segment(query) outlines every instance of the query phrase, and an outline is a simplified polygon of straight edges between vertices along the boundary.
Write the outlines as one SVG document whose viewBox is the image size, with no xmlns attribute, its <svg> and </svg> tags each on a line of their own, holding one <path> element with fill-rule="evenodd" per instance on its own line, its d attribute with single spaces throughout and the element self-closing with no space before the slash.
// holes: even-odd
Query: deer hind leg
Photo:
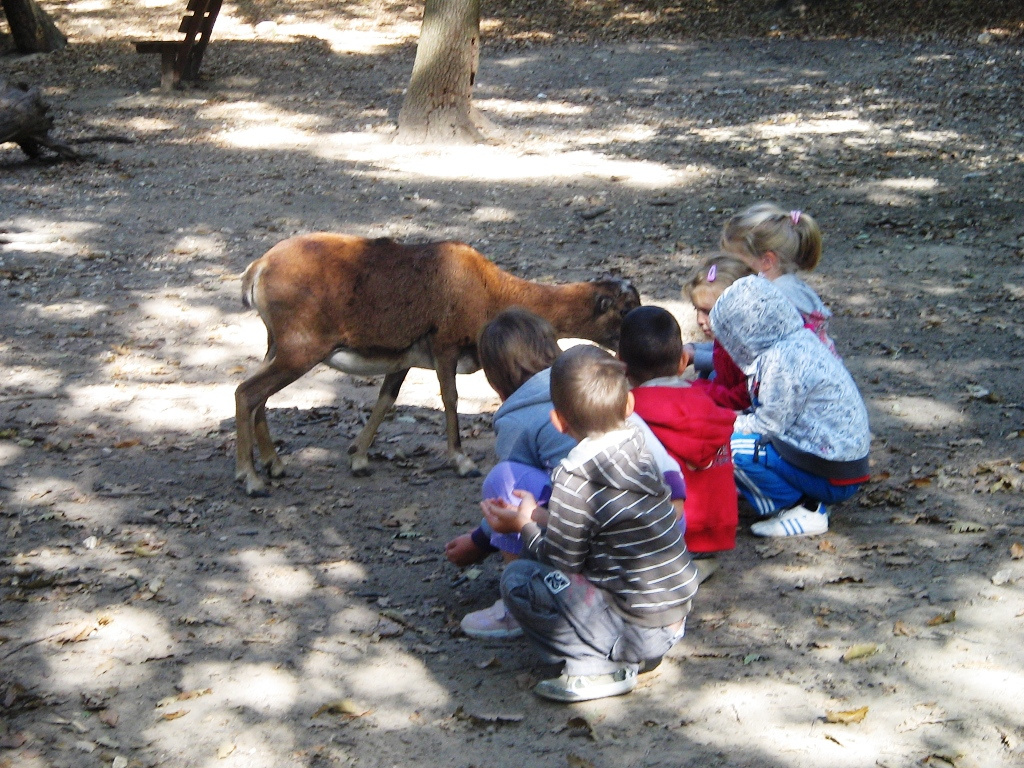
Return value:
<svg viewBox="0 0 1024 768">
<path fill-rule="evenodd" d="M 266 483 L 257 474 L 253 460 L 254 442 L 258 448 L 262 463 L 270 469 L 272 477 L 280 476 L 284 471 L 283 464 L 277 454 L 266 422 L 265 405 L 269 397 L 297 379 L 311 369 L 312 365 L 297 369 L 287 369 L 279 364 L 277 358 L 265 361 L 259 370 L 236 389 L 236 480 L 245 483 L 246 493 L 250 496 L 267 496 Z"/>
<path fill-rule="evenodd" d="M 350 464 L 352 474 L 358 476 L 369 475 L 371 471 L 369 464 L 368 452 L 379 427 L 390 408 L 394 405 L 409 370 L 409 368 L 385 375 L 379 395 L 366 424 L 348 450 L 351 455 Z"/>
<path fill-rule="evenodd" d="M 453 353 L 440 355 L 435 350 L 435 356 L 437 361 L 436 368 L 446 420 L 446 430 L 449 459 L 460 477 L 476 477 L 481 474 L 473 461 L 462 452 L 457 409 L 458 401 L 456 382 L 456 372 L 459 353 L 456 349 Z"/>
</svg>

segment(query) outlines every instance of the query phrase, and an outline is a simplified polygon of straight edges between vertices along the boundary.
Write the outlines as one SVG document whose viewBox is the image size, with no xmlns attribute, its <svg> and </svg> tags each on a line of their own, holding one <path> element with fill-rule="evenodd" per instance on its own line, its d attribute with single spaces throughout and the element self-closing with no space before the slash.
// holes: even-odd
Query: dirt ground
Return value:
<svg viewBox="0 0 1024 768">
<path fill-rule="evenodd" d="M 106 4 L 47 5 L 73 43 L 58 55 L 0 58 L 0 77 L 42 86 L 62 140 L 116 134 L 132 141 L 82 144 L 94 157 L 84 163 L 29 163 L 13 144 L 0 147 L 0 763 L 2 768 L 434 766 L 768 766 L 1011 766 L 1024 764 L 1024 456 L 1024 317 L 1023 49 L 1017 36 L 958 28 L 952 37 L 809 40 L 782 34 L 727 40 L 485 40 L 476 101 L 499 130 L 494 145 L 448 150 L 389 143 L 414 54 L 415 7 L 228 4 L 220 16 L 199 87 L 168 96 L 157 91 L 158 61 L 134 54 L 130 40 L 171 34 L 181 3 Z M 291 470 L 266 499 L 248 499 L 233 481 L 233 389 L 264 355 L 263 326 L 240 305 L 238 274 L 250 260 L 289 234 L 322 229 L 401 239 L 465 239 L 511 272 L 547 282 L 585 279 L 610 269 L 633 280 L 647 302 L 666 305 L 695 330 L 678 288 L 732 211 L 765 198 L 816 215 L 827 236 L 824 263 L 808 278 L 835 312 L 833 334 L 867 401 L 873 423 L 872 482 L 834 513 L 827 536 L 797 541 L 756 541 L 744 523 L 735 548 L 699 593 L 684 642 L 630 696 L 567 707 L 540 702 L 528 688 L 542 674 L 521 642 L 479 643 L 460 635 L 458 619 L 496 599 L 497 563 L 460 572 L 443 559 L 443 543 L 476 522 L 479 484 L 437 467 L 442 427 L 436 380 L 420 371 L 376 441 L 372 477 L 352 478 L 345 451 L 375 397 L 377 383 L 320 369 L 271 400 L 270 424 Z M 492 459 L 490 416 L 498 401 L 479 375 L 460 378 L 462 425 L 468 450 L 486 468 Z"/>
</svg>

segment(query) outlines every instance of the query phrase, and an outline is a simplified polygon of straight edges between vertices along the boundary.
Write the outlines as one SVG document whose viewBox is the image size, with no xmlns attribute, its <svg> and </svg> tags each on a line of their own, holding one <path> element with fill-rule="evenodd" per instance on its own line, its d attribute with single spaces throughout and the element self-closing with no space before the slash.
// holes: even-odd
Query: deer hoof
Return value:
<svg viewBox="0 0 1024 768">
<path fill-rule="evenodd" d="M 265 465 L 268 473 L 271 478 L 279 478 L 286 475 L 286 469 L 284 463 L 277 457 L 276 457 Z"/>
<path fill-rule="evenodd" d="M 250 497 L 264 497 L 269 496 L 269 492 L 265 483 L 257 477 L 246 478 L 245 488 L 246 494 Z"/>
<path fill-rule="evenodd" d="M 356 454 L 352 456 L 350 464 L 351 475 L 359 477 L 369 476 L 372 472 L 368 457 L 364 454 Z"/>
<path fill-rule="evenodd" d="M 454 462 L 457 473 L 460 477 L 464 477 L 468 478 L 475 477 L 479 477 L 481 473 L 472 460 L 463 454 L 457 454 L 454 458 Z"/>
</svg>

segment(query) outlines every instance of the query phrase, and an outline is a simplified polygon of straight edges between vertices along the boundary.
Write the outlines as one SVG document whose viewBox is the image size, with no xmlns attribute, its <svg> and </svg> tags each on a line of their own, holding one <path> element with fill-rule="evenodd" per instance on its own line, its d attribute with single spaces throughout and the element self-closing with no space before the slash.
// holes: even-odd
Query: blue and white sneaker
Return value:
<svg viewBox="0 0 1024 768">
<path fill-rule="evenodd" d="M 752 524 L 751 531 L 755 536 L 766 537 L 794 537 L 819 535 L 828 532 L 828 513 L 826 507 L 819 503 L 815 509 L 810 509 L 800 504 L 781 512 L 769 519 Z"/>
</svg>

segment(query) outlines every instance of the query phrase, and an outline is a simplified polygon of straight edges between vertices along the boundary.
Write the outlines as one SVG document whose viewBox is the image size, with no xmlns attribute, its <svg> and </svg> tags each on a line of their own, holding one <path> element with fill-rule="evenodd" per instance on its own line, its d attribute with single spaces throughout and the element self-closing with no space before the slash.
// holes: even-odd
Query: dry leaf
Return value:
<svg viewBox="0 0 1024 768">
<path fill-rule="evenodd" d="M 217 754 L 218 759 L 225 759 L 235 751 L 236 745 L 230 742 L 225 742 L 218 747 L 216 755 Z"/>
<path fill-rule="evenodd" d="M 493 656 L 485 660 L 475 663 L 476 668 L 483 670 L 484 669 L 500 667 L 500 661 L 497 656 Z"/>
<path fill-rule="evenodd" d="M 100 721 L 109 727 L 114 728 L 118 724 L 119 716 L 117 712 L 108 708 L 100 711 L 97 716 Z"/>
<path fill-rule="evenodd" d="M 913 487 L 918 487 L 918 488 L 927 486 L 932 483 L 932 476 L 926 476 L 924 477 L 914 478 L 910 480 L 909 485 Z"/>
<path fill-rule="evenodd" d="M 1024 545 L 1017 542 L 1013 542 L 1010 547 L 1010 554 L 1012 559 L 1024 559 Z"/>
<path fill-rule="evenodd" d="M 947 613 L 937 615 L 926 622 L 927 626 L 937 626 L 943 624 L 954 622 L 956 619 L 956 611 L 954 610 Z"/>
<path fill-rule="evenodd" d="M 865 718 L 869 710 L 868 705 L 855 710 L 843 711 L 836 711 L 826 710 L 826 721 L 830 723 L 841 724 L 847 725 L 862 722 Z"/>
<path fill-rule="evenodd" d="M 858 659 L 869 657 L 879 652 L 884 647 L 874 643 L 863 643 L 852 646 L 843 654 L 842 659 L 845 663 Z"/>
<path fill-rule="evenodd" d="M 835 546 L 830 540 L 826 539 L 820 542 L 818 546 L 819 551 L 833 553 L 837 551 Z"/>
<path fill-rule="evenodd" d="M 587 759 L 573 753 L 568 753 L 566 757 L 569 768 L 595 768 L 594 763 Z"/>
<path fill-rule="evenodd" d="M 164 713 L 161 714 L 161 718 L 168 721 L 175 720 L 188 714 L 189 710 L 176 710 L 176 711 Z"/>
<path fill-rule="evenodd" d="M 124 449 L 137 446 L 141 444 L 141 440 L 137 439 L 127 439 L 115 443 L 113 447 L 116 449 Z"/>
<path fill-rule="evenodd" d="M 372 711 L 363 707 L 350 699 L 343 699 L 327 703 L 318 708 L 312 717 L 317 717 L 322 714 L 329 714 L 338 716 L 348 719 L 354 719 L 368 714 Z"/>
<path fill-rule="evenodd" d="M 916 635 L 916 631 L 909 625 L 902 621 L 895 621 L 893 628 L 893 634 L 897 636 L 904 636 L 911 637 Z"/>
<path fill-rule="evenodd" d="M 456 719 L 469 721 L 477 725 L 485 725 L 505 723 L 516 723 L 520 722 L 524 719 L 524 715 L 519 713 L 501 713 L 479 712 L 470 712 L 460 705 L 453 714 Z"/>
</svg>

